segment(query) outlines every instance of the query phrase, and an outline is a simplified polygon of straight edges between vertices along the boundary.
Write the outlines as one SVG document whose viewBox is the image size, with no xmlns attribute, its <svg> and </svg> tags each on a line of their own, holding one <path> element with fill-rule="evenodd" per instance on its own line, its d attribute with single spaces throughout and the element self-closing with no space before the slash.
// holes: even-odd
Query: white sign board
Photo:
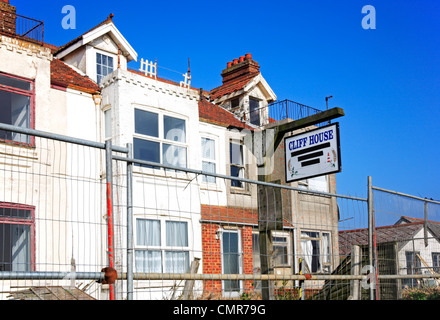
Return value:
<svg viewBox="0 0 440 320">
<path fill-rule="evenodd" d="M 333 173 L 341 172 L 341 160 L 339 134 L 339 123 L 335 123 L 330 125 L 292 136 L 286 137 L 284 140 L 286 169 L 286 182 L 290 182 Z"/>
</svg>

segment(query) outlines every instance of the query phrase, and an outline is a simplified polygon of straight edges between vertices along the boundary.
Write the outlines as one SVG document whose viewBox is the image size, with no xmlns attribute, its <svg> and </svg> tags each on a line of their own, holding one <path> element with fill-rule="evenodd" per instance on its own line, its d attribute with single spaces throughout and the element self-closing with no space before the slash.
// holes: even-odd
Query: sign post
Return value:
<svg viewBox="0 0 440 320">
<path fill-rule="evenodd" d="M 339 132 L 339 123 L 335 123 L 330 125 L 291 136 L 285 138 L 285 160 L 286 166 L 285 171 L 287 183 L 291 182 L 338 172 L 341 172 L 341 158 Z"/>
</svg>

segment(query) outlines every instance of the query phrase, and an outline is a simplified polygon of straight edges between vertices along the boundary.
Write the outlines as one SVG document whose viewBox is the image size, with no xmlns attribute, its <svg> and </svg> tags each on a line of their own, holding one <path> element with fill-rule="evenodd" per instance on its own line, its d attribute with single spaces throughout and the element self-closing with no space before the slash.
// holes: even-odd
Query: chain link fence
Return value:
<svg viewBox="0 0 440 320">
<path fill-rule="evenodd" d="M 189 300 L 235 299 L 239 300 L 362 299 L 399 299 L 407 297 L 406 290 L 423 287 L 437 287 L 439 279 L 439 228 L 438 201 L 416 198 L 373 187 L 369 179 L 368 198 L 337 195 L 335 175 L 305 180 L 294 184 L 283 185 L 283 171 L 273 173 L 270 182 L 247 179 L 245 173 L 253 168 L 244 166 L 244 175 L 232 176 L 170 166 L 134 159 L 131 146 L 113 146 L 110 141 L 99 143 L 27 129 L 22 129 L 2 124 L 0 129 L 5 135 L 0 147 L 0 297 L 6 299 Z M 117 271 L 117 280 L 111 277 L 113 269 Z"/>
</svg>

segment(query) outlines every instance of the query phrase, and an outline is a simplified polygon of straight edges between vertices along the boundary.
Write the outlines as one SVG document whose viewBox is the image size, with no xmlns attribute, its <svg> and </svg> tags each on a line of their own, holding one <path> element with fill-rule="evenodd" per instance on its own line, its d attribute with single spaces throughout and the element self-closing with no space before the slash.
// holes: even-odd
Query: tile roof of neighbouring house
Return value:
<svg viewBox="0 0 440 320">
<path fill-rule="evenodd" d="M 215 88 L 210 91 L 210 98 L 211 100 L 215 100 L 225 95 L 238 91 L 242 89 L 253 79 L 260 74 L 259 70 L 258 72 L 256 72 L 245 75 L 238 77 L 235 79 L 227 82 L 227 83 Z"/>
<path fill-rule="evenodd" d="M 240 120 L 236 117 L 230 112 L 223 108 L 210 102 L 203 98 L 201 98 L 199 102 L 199 117 L 201 122 L 206 122 L 225 127 L 232 127 L 236 128 L 254 130 L 254 128 L 244 122 Z"/>
<path fill-rule="evenodd" d="M 413 222 L 415 223 L 410 223 L 395 225 L 379 227 L 375 228 L 376 244 L 397 241 L 407 241 L 411 239 L 415 234 L 418 231 L 423 227 L 423 222 Z M 348 254 L 351 250 L 351 245 L 368 245 L 368 228 L 363 229 L 349 230 L 339 232 L 339 249 L 341 255 Z"/>
<path fill-rule="evenodd" d="M 440 222 L 437 221 L 427 220 L 427 223 L 428 227 L 433 233 L 435 237 L 440 238 Z M 413 223 L 415 222 L 424 223 L 424 219 L 402 216 L 396 224 Z"/>
<path fill-rule="evenodd" d="M 97 83 L 92 80 L 88 77 L 80 74 L 63 62 L 55 58 L 51 62 L 51 82 L 52 84 L 66 88 L 70 88 L 89 93 L 96 93 L 100 92 L 100 88 Z"/>
</svg>

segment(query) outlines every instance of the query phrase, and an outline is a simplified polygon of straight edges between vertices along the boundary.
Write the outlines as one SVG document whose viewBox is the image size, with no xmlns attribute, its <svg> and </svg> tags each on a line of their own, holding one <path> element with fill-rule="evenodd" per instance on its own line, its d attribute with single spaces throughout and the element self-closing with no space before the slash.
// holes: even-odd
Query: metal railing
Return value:
<svg viewBox="0 0 440 320">
<path fill-rule="evenodd" d="M 294 101 L 286 99 L 286 100 L 277 101 L 273 103 L 269 104 L 269 116 L 273 119 L 277 121 L 285 119 L 290 119 L 295 120 L 303 118 L 322 112 L 323 111 Z"/>
<path fill-rule="evenodd" d="M 0 10 L 0 32 L 6 35 L 10 35 L 25 40 L 33 42 L 42 43 L 44 42 L 44 22 L 29 17 L 23 16 L 18 14 L 13 11 Z"/>
</svg>

